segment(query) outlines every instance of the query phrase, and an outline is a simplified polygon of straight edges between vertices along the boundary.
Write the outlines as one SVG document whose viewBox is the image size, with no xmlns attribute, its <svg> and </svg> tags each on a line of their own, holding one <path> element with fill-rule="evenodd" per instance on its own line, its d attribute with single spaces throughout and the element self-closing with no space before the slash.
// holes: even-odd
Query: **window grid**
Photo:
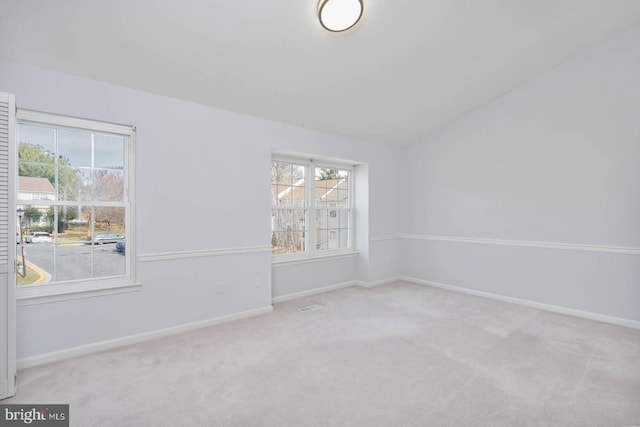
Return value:
<svg viewBox="0 0 640 427">
<path fill-rule="evenodd" d="M 310 256 L 339 251 L 348 251 L 353 247 L 352 171 L 344 166 L 326 165 L 318 165 L 311 161 L 305 162 L 293 160 L 285 160 L 273 159 L 272 164 L 271 186 L 272 190 L 272 255 Z"/>
<path fill-rule="evenodd" d="M 23 110 L 17 131 L 19 180 L 40 180 L 39 185 L 50 184 L 53 190 L 50 197 L 37 197 L 38 191 L 21 188 L 17 202 L 24 215 L 20 222 L 25 236 L 27 230 L 51 232 L 51 241 L 31 245 L 28 253 L 27 266 L 35 265 L 39 275 L 19 281 L 20 287 L 30 288 L 43 281 L 59 286 L 63 294 L 65 286 L 72 285 L 77 289 L 77 285 L 105 279 L 117 286 L 133 281 L 132 242 L 130 237 L 125 253 L 117 254 L 114 250 L 114 239 L 123 240 L 125 236 L 132 236 L 131 229 L 132 218 L 128 169 L 131 161 L 134 129 L 130 127 Z"/>
</svg>

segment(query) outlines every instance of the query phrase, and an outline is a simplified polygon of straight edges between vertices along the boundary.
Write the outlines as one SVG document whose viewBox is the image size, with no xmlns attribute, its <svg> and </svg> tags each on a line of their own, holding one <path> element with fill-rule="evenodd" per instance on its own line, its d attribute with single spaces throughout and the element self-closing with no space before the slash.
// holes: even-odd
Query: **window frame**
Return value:
<svg viewBox="0 0 640 427">
<path fill-rule="evenodd" d="M 140 289 L 141 284 L 136 281 L 135 196 L 135 144 L 136 130 L 135 126 L 126 125 L 49 113 L 17 108 L 16 115 L 16 129 L 20 124 L 47 126 L 76 130 L 100 132 L 124 137 L 124 173 L 125 177 L 124 190 L 125 225 L 127 246 L 125 254 L 125 276 L 84 279 L 31 285 L 16 286 L 16 298 L 18 306 L 44 303 L 134 291 Z M 17 166 L 19 161 L 18 156 L 19 132 L 15 132 L 14 145 L 14 157 L 15 169 L 14 176 L 17 195 L 18 170 Z M 42 200 L 53 206 L 62 206 L 65 202 Z M 20 204 L 25 200 L 17 199 L 15 204 Z"/>
<path fill-rule="evenodd" d="M 332 258 L 349 257 L 357 254 L 355 247 L 355 228 L 356 223 L 355 210 L 355 168 L 352 163 L 344 162 L 337 160 L 318 160 L 302 157 L 272 154 L 271 162 L 285 162 L 305 166 L 305 204 L 306 216 L 305 241 L 306 252 L 279 254 L 272 254 L 272 263 L 294 263 Z M 345 170 L 349 173 L 348 197 L 349 204 L 348 208 L 328 207 L 317 207 L 315 201 L 315 174 L 316 168 Z M 350 246 L 340 249 L 328 249 L 320 250 L 316 248 L 317 236 L 316 220 L 318 208 L 329 210 L 348 210 L 349 224 L 348 241 Z M 270 211 L 279 208 L 272 203 Z M 286 209 L 291 208 L 284 206 L 279 209 Z"/>
</svg>

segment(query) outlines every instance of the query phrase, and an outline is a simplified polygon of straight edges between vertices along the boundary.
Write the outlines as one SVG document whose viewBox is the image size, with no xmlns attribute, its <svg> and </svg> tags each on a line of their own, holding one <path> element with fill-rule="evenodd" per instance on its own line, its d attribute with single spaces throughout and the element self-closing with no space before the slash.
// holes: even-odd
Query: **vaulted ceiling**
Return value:
<svg viewBox="0 0 640 427">
<path fill-rule="evenodd" d="M 601 40 L 640 22 L 640 0 L 364 0 L 364 15 L 358 26 L 346 33 L 334 34 L 324 31 L 316 21 L 317 0 L 106 0 L 0 0 L 0 58 L 109 82 L 255 116 L 344 135 L 367 141 L 401 145 L 420 139 L 438 127 L 544 73 Z"/>
</svg>

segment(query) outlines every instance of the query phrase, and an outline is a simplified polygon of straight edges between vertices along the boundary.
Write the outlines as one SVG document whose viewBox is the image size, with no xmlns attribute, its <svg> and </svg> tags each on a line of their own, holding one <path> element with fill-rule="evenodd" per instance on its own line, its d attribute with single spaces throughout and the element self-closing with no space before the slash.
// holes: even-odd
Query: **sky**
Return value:
<svg viewBox="0 0 640 427">
<path fill-rule="evenodd" d="M 124 137 L 111 134 L 61 128 L 57 128 L 57 142 L 56 140 L 56 128 L 37 125 L 20 124 L 18 128 L 18 137 L 20 142 L 42 146 L 45 150 L 56 153 L 68 159 L 72 167 L 87 167 L 124 169 Z M 94 163 L 92 166 L 92 149 L 91 138 L 93 134 L 93 159 Z"/>
</svg>

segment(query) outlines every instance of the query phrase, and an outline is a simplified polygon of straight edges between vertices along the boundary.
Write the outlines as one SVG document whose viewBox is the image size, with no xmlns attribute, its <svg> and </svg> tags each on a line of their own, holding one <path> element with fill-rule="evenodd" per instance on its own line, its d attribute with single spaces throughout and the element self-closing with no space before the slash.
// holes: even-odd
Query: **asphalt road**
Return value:
<svg viewBox="0 0 640 427">
<path fill-rule="evenodd" d="M 115 244 L 94 245 L 76 244 L 71 245 L 61 244 L 56 246 L 52 243 L 33 243 L 25 245 L 25 259 L 52 275 L 51 281 L 57 281 L 78 280 L 103 277 L 125 275 L 125 255 L 115 252 Z M 20 246 L 16 244 L 18 251 L 20 257 Z"/>
</svg>

